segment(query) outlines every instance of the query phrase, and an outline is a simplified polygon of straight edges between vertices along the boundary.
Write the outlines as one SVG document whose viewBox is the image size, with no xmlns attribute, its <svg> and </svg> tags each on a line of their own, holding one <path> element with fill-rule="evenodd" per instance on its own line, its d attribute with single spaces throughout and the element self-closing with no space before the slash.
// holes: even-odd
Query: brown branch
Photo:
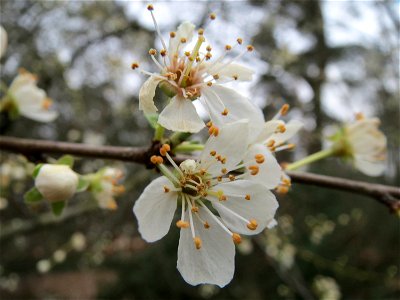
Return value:
<svg viewBox="0 0 400 300">
<path fill-rule="evenodd" d="M 151 155 L 156 153 L 157 145 L 153 144 L 150 148 L 124 147 L 114 146 L 95 146 L 83 144 L 42 140 L 26 139 L 4 136 L 0 136 L 0 150 L 4 150 L 23 154 L 28 156 L 32 156 L 46 154 L 69 154 L 77 156 L 118 160 L 139 163 L 149 165 L 149 159 Z M 346 191 L 371 197 L 386 206 L 393 212 L 398 212 L 400 209 L 400 188 L 391 186 L 369 183 L 334 177 L 301 172 L 288 171 L 287 173 L 291 178 L 294 183 L 313 185 Z M 180 156 L 174 158 L 178 162 L 183 161 L 186 157 Z"/>
</svg>

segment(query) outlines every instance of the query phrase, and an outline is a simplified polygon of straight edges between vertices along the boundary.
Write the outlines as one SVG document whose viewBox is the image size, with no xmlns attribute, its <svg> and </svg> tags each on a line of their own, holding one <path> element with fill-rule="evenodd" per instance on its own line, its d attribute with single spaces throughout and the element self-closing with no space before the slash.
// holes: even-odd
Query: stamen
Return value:
<svg viewBox="0 0 400 300">
<path fill-rule="evenodd" d="M 236 244 L 240 244 L 241 242 L 241 237 L 240 235 L 236 233 L 232 233 L 232 238 L 234 243 Z"/>
<path fill-rule="evenodd" d="M 286 130 L 286 128 L 284 124 L 279 124 L 276 129 L 275 132 L 276 133 L 284 133 Z"/>
<path fill-rule="evenodd" d="M 280 118 L 281 116 L 285 116 L 288 112 L 290 107 L 288 104 L 284 104 L 279 111 L 272 119 L 272 120 L 276 120 Z"/>
<path fill-rule="evenodd" d="M 210 135 L 214 135 L 215 137 L 218 136 L 219 132 L 219 131 L 218 127 L 217 127 L 213 125 L 209 128 L 209 133 Z"/>
<path fill-rule="evenodd" d="M 176 223 L 176 226 L 179 228 L 188 228 L 190 226 L 188 222 L 180 220 L 179 219 Z"/>
<path fill-rule="evenodd" d="M 245 198 L 247 201 L 251 200 L 251 198 L 250 194 L 246 194 Z"/>
<path fill-rule="evenodd" d="M 213 156 L 217 155 L 216 154 L 216 152 L 217 151 L 214 150 L 210 151 L 210 155 Z"/>
<path fill-rule="evenodd" d="M 139 68 L 139 64 L 137 62 L 133 62 L 131 65 L 131 68 L 134 70 L 138 68 Z"/>
<path fill-rule="evenodd" d="M 215 13 L 211 13 L 209 16 L 209 17 L 211 20 L 215 20 L 216 18 L 216 14 Z"/>
<path fill-rule="evenodd" d="M 294 144 L 286 144 L 288 145 L 284 145 L 276 148 L 275 149 L 274 151 L 276 152 L 284 150 L 290 150 L 294 149 L 296 145 Z"/>
<path fill-rule="evenodd" d="M 358 121 L 364 120 L 365 118 L 364 114 L 360 112 L 355 114 L 355 119 Z"/>
<path fill-rule="evenodd" d="M 150 161 L 154 164 L 162 164 L 163 162 L 163 158 L 161 156 L 153 155 L 152 157 L 151 155 Z"/>
<path fill-rule="evenodd" d="M 253 176 L 258 174 L 259 172 L 259 167 L 256 165 L 251 165 L 253 166 L 249 166 L 248 169 L 251 171 L 250 174 L 253 175 Z"/>
<path fill-rule="evenodd" d="M 182 171 L 178 166 L 173 160 L 167 152 L 165 152 L 166 157 L 171 164 L 178 172 L 181 176 L 183 176 L 183 172 Z M 166 145 L 165 143 L 164 145 Z"/>
<path fill-rule="evenodd" d="M 153 13 L 154 8 L 151 4 L 147 6 L 147 8 L 150 12 L 153 20 L 154 26 L 157 32 L 158 36 L 160 39 L 164 49 L 168 49 L 167 48 L 166 44 L 162 37 L 160 30 Z"/>
<path fill-rule="evenodd" d="M 53 103 L 52 99 L 51 99 L 47 97 L 48 98 L 46 98 L 43 100 L 41 105 L 43 109 L 47 110 L 51 107 Z"/>
<path fill-rule="evenodd" d="M 164 185 L 163 189 L 164 187 L 164 192 L 167 193 L 171 190 L 165 185 Z"/>
<path fill-rule="evenodd" d="M 170 150 L 170 145 L 168 144 L 163 144 L 161 148 L 160 149 L 160 153 L 162 156 L 166 156 L 167 152 L 171 151 Z"/>
<path fill-rule="evenodd" d="M 219 226 L 231 236 L 234 234 L 218 219 L 208 208 L 204 203 L 200 201 L 199 203 L 205 210 L 214 220 Z"/>
<path fill-rule="evenodd" d="M 202 242 L 200 238 L 198 237 L 194 237 L 194 243 L 197 250 L 199 250 L 201 248 L 202 244 Z"/>
<path fill-rule="evenodd" d="M 236 179 L 234 175 L 230 174 L 229 177 L 230 182 L 231 181 L 235 181 L 235 179 Z"/>
<path fill-rule="evenodd" d="M 255 159 L 258 164 L 262 164 L 265 160 L 265 158 L 263 154 L 256 154 L 255 157 Z"/>
<path fill-rule="evenodd" d="M 247 224 L 247 228 L 251 230 L 256 230 L 258 226 L 258 224 L 256 220 L 254 219 L 250 219 L 249 224 Z"/>
<path fill-rule="evenodd" d="M 170 38 L 175 38 L 176 34 L 175 32 L 170 32 Z"/>
</svg>

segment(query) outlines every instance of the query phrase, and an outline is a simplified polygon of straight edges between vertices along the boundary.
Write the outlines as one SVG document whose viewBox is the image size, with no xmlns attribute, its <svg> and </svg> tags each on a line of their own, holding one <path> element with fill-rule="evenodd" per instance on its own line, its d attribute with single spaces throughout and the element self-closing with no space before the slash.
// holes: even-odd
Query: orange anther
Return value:
<svg viewBox="0 0 400 300">
<path fill-rule="evenodd" d="M 239 234 L 235 233 L 233 233 L 232 236 L 233 242 L 236 244 L 240 244 L 241 242 L 241 236 Z"/>
<path fill-rule="evenodd" d="M 217 155 L 216 154 L 216 152 L 217 151 L 214 150 L 210 151 L 210 155 L 213 156 Z"/>
<path fill-rule="evenodd" d="M 163 186 L 164 189 L 164 192 L 167 193 L 171 190 L 166 186 L 164 184 L 164 188 Z"/>
<path fill-rule="evenodd" d="M 243 39 L 241 38 L 237 38 L 237 42 L 240 46 L 243 42 Z"/>
<path fill-rule="evenodd" d="M 227 169 L 226 168 L 222 168 L 221 171 L 222 174 L 226 174 L 227 173 Z"/>
<path fill-rule="evenodd" d="M 131 68 L 134 70 L 137 68 L 139 68 L 139 64 L 136 62 L 135 62 L 131 64 Z"/>
<path fill-rule="evenodd" d="M 211 13 L 209 16 L 211 20 L 215 20 L 216 18 L 216 14 L 215 13 Z"/>
<path fill-rule="evenodd" d="M 163 57 L 167 55 L 167 50 L 166 49 L 162 49 L 161 51 L 160 49 L 160 55 Z"/>
<path fill-rule="evenodd" d="M 45 98 L 42 102 L 42 108 L 46 110 L 47 110 L 51 107 L 53 102 L 52 101 L 50 98 Z"/>
<path fill-rule="evenodd" d="M 174 32 L 170 32 L 169 36 L 170 34 L 170 38 L 174 38 L 176 35 L 176 33 Z"/>
<path fill-rule="evenodd" d="M 265 160 L 265 158 L 263 154 L 256 154 L 255 157 L 255 159 L 258 164 L 262 164 Z"/>
<path fill-rule="evenodd" d="M 280 112 L 281 115 L 284 116 L 286 115 L 290 107 L 288 104 L 284 104 L 281 109 Z"/>
<path fill-rule="evenodd" d="M 258 224 L 256 220 L 255 219 L 251 219 L 247 225 L 247 228 L 251 230 L 255 230 L 258 226 Z"/>
<path fill-rule="evenodd" d="M 251 165 L 253 166 L 249 166 L 248 168 L 251 172 L 249 173 L 252 175 L 257 175 L 259 172 L 259 167 L 256 165 Z"/>
<path fill-rule="evenodd" d="M 226 45 L 225 46 L 225 50 L 230 51 L 232 48 L 232 46 L 228 44 Z"/>
<path fill-rule="evenodd" d="M 199 237 L 195 237 L 194 239 L 194 243 L 197 250 L 199 250 L 201 248 L 202 244 L 202 242 L 200 238 Z"/>
<path fill-rule="evenodd" d="M 187 228 L 189 227 L 189 223 L 185 221 L 180 220 L 176 222 L 176 226 L 179 228 Z"/>
<path fill-rule="evenodd" d="M 163 158 L 161 156 L 153 155 L 152 157 L 151 155 L 150 161 L 154 164 L 162 164 L 163 162 Z"/>
<path fill-rule="evenodd" d="M 186 43 L 187 42 L 186 38 L 181 38 L 180 41 L 182 43 Z"/>
<path fill-rule="evenodd" d="M 204 228 L 209 229 L 210 227 L 209 223 L 207 222 L 204 223 Z"/>
<path fill-rule="evenodd" d="M 248 194 L 246 194 L 245 198 L 246 200 L 250 200 L 251 198 L 252 197 Z"/>
<path fill-rule="evenodd" d="M 219 201 L 226 201 L 227 200 L 227 196 L 222 194 L 222 195 L 219 196 Z"/>
<path fill-rule="evenodd" d="M 229 180 L 232 181 L 234 181 L 236 179 L 234 175 L 230 174 L 229 176 Z"/>
<path fill-rule="evenodd" d="M 149 54 L 152 55 L 156 55 L 157 53 L 156 49 L 153 49 L 153 48 L 149 50 Z"/>
<path fill-rule="evenodd" d="M 149 11 L 153 11 L 154 9 L 153 5 L 151 4 L 150 3 L 147 7 L 147 8 Z"/>
<path fill-rule="evenodd" d="M 254 48 L 252 45 L 248 45 L 247 48 L 248 51 L 251 52 L 255 49 Z"/>
<path fill-rule="evenodd" d="M 221 114 L 224 116 L 227 116 L 228 114 L 228 110 L 225 108 Z"/>
</svg>

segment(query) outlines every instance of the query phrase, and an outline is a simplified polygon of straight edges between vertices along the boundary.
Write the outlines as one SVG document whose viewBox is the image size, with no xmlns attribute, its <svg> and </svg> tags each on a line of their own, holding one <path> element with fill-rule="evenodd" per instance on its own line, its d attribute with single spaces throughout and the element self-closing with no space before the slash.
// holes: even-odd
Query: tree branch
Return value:
<svg viewBox="0 0 400 300">
<path fill-rule="evenodd" d="M 149 158 L 156 153 L 157 147 L 153 144 L 150 148 L 132 147 L 106 146 L 95 146 L 83 144 L 63 142 L 28 139 L 4 136 L 0 136 L 0 149 L 23 154 L 27 156 L 32 156 L 46 154 L 69 154 L 77 156 L 118 160 L 122 161 L 139 163 L 149 165 Z M 400 209 L 400 188 L 391 186 L 370 183 L 302 172 L 287 171 L 293 182 L 303 184 L 325 187 L 354 193 L 364 195 L 371 197 L 389 208 L 391 212 L 398 212 Z M 183 161 L 187 157 L 180 156 L 173 158 L 178 162 Z"/>
</svg>

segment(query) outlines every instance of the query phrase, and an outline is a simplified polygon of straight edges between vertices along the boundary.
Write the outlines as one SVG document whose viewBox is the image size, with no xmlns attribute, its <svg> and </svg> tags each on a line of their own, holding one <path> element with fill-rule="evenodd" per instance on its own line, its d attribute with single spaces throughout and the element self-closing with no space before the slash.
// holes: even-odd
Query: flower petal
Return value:
<svg viewBox="0 0 400 300">
<path fill-rule="evenodd" d="M 168 51 L 171 61 L 173 58 L 174 54 L 178 53 L 178 52 L 192 40 L 195 27 L 195 25 L 190 22 L 186 21 L 178 26 L 176 34 L 174 38 L 170 38 Z M 181 43 L 181 39 L 185 38 L 186 42 L 187 43 Z"/>
<path fill-rule="evenodd" d="M 211 64 L 213 64 L 213 65 L 209 71 L 210 75 L 213 75 L 218 74 L 219 77 L 218 82 L 223 81 L 228 79 L 232 80 L 236 77 L 238 81 L 251 81 L 253 76 L 254 72 L 253 70 L 240 64 L 232 63 L 224 67 L 224 63 L 212 63 L 207 62 L 203 64 L 208 68 Z"/>
<path fill-rule="evenodd" d="M 221 175 L 221 168 L 226 168 L 228 171 L 233 169 L 242 160 L 248 144 L 247 142 L 248 136 L 248 121 L 242 120 L 220 127 L 219 134 L 215 137 L 213 136 L 208 139 L 202 152 L 200 159 L 201 163 L 200 162 L 201 167 L 206 169 L 211 175 Z M 219 155 L 227 160 L 223 164 L 215 158 Z M 213 156 L 209 153 L 213 151 L 217 153 Z"/>
<path fill-rule="evenodd" d="M 159 116 L 158 123 L 167 129 L 174 131 L 186 132 L 190 132 L 194 133 L 199 131 L 205 126 L 203 121 L 199 116 L 193 104 L 190 100 L 183 98 L 178 97 L 174 97 L 168 105 L 164 109 Z"/>
<path fill-rule="evenodd" d="M 291 120 L 285 125 L 286 129 L 285 132 L 281 133 L 276 133 L 271 136 L 270 139 L 273 139 L 275 142 L 275 146 L 281 145 L 291 138 L 303 127 L 303 123 L 297 120 Z"/>
<path fill-rule="evenodd" d="M 144 239 L 148 242 L 153 242 L 158 240 L 165 236 L 169 230 L 177 205 L 177 200 L 178 196 L 176 192 L 170 191 L 166 193 L 164 190 L 164 185 L 172 189 L 174 188 L 171 182 L 165 177 L 163 176 L 152 181 L 145 189 L 133 207 L 133 211 L 138 221 L 139 231 L 143 239 Z"/>
<path fill-rule="evenodd" d="M 247 180 L 239 180 L 235 181 L 219 184 L 214 187 L 215 190 L 222 191 L 227 197 L 227 201 L 219 201 L 214 198 L 208 197 L 208 198 L 212 203 L 213 207 L 217 210 L 223 221 L 232 231 L 243 234 L 251 235 L 259 233 L 267 227 L 272 221 L 279 205 L 274 195 L 263 185 Z M 247 229 L 247 223 L 228 211 L 224 207 L 233 211 L 248 220 L 254 219 L 258 224 L 257 228 L 254 230 Z M 245 199 L 246 195 L 250 195 L 250 200 Z"/>
<path fill-rule="evenodd" d="M 196 237 L 200 238 L 202 242 L 202 247 L 196 250 L 190 228 L 181 229 L 178 251 L 178 255 L 177 268 L 186 282 L 192 285 L 205 284 L 214 284 L 223 287 L 232 280 L 234 272 L 234 264 L 235 248 L 231 236 L 220 227 L 210 215 L 205 212 L 203 207 L 199 207 L 199 217 L 208 222 L 210 226 L 207 230 L 195 215 L 193 217 Z M 186 218 L 188 219 L 188 212 L 186 212 Z"/>
<path fill-rule="evenodd" d="M 366 159 L 365 159 L 361 156 L 355 156 L 354 163 L 355 167 L 360 171 L 365 174 L 369 176 L 378 176 L 382 175 L 385 170 L 385 165 L 386 167 L 385 161 L 380 161 L 372 162 Z"/>
<path fill-rule="evenodd" d="M 259 134 L 255 140 L 254 139 L 254 143 L 258 143 L 262 144 L 267 142 L 267 141 L 271 139 L 272 136 L 278 128 L 280 126 L 286 124 L 281 120 L 271 120 L 262 124 L 262 129 L 261 129 Z"/>
<path fill-rule="evenodd" d="M 250 180 L 260 183 L 267 187 L 268 189 L 272 189 L 276 187 L 280 183 L 281 177 L 281 168 L 273 154 L 268 150 L 266 146 L 259 144 L 255 144 L 250 147 L 247 151 L 244 159 L 246 167 L 253 165 L 255 165 L 260 169 L 256 175 L 251 175 L 249 171 L 247 170 L 244 178 Z M 256 162 L 255 156 L 260 154 L 264 157 L 264 162 L 260 163 Z"/>
<path fill-rule="evenodd" d="M 157 107 L 154 104 L 154 100 L 153 100 L 155 93 L 157 87 L 160 82 L 163 81 L 160 77 L 150 76 L 144 83 L 141 88 L 139 94 L 139 110 L 143 110 L 145 114 L 149 114 L 154 113 L 158 111 Z"/>
<path fill-rule="evenodd" d="M 250 121 L 250 135 L 251 139 L 258 135 L 260 128 L 264 122 L 264 118 L 261 109 L 256 106 L 247 98 L 241 95 L 232 89 L 226 88 L 219 85 L 215 84 L 210 87 L 206 86 L 202 88 L 202 96 L 200 99 L 205 107 L 209 112 L 211 120 L 216 126 L 221 126 L 224 124 L 231 123 L 239 120 L 246 119 Z M 222 113 L 225 108 L 229 111 L 227 115 L 222 115 Z"/>
</svg>

